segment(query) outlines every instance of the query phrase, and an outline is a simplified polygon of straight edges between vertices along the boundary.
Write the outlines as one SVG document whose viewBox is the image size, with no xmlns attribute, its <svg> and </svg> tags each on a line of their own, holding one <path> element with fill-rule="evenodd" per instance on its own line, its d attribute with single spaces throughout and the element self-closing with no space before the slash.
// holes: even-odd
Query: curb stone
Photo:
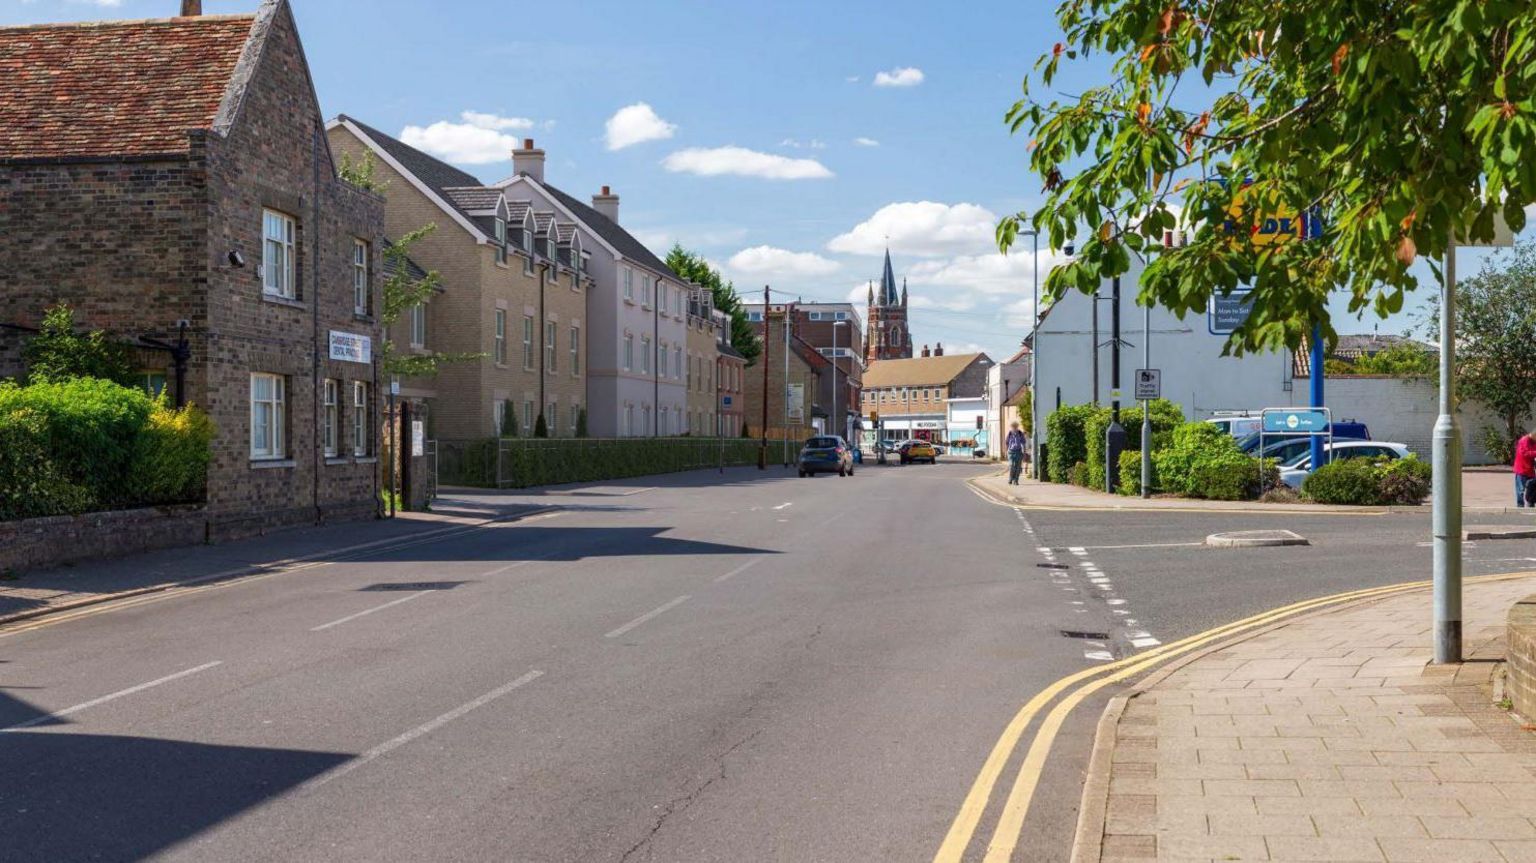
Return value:
<svg viewBox="0 0 1536 863">
<path fill-rule="evenodd" d="M 1100 717 L 1086 773 L 1078 820 L 1069 863 L 1102 863 L 1102 841 L 1107 819 L 1107 806 L 1118 722 L 1132 698 L 1138 698 L 1187 665 L 1237 644 L 1304 620 L 1429 590 L 1427 586 L 1414 591 L 1361 598 L 1305 612 L 1217 642 L 1170 660 L 1133 684 L 1125 691 L 1112 697 Z"/>
<path fill-rule="evenodd" d="M 559 506 L 548 506 L 521 513 L 482 520 L 466 524 L 449 525 L 406 537 L 387 538 L 264 563 L 249 564 L 185 580 L 168 582 L 116 592 L 99 594 L 73 601 L 0 615 L 0 633 L 9 625 L 95 605 L 219 581 L 232 581 L 248 576 L 284 570 L 328 556 L 347 554 L 392 544 L 422 540 L 454 532 L 463 532 L 495 523 L 512 522 L 560 510 Z"/>
</svg>

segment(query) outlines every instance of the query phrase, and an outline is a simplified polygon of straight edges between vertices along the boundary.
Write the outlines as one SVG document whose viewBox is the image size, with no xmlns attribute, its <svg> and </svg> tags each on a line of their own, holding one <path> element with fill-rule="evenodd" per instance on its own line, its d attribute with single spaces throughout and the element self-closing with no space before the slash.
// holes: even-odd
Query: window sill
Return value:
<svg viewBox="0 0 1536 863">
<path fill-rule="evenodd" d="M 628 305 L 633 306 L 635 305 L 635 301 L 631 298 L 623 298 L 623 302 Z"/>
<path fill-rule="evenodd" d="M 355 464 L 375 464 L 378 462 L 378 458 L 374 456 L 356 456 L 351 460 Z"/>
<path fill-rule="evenodd" d="M 296 467 L 296 461 L 292 459 L 271 459 L 251 458 L 249 465 L 251 469 L 277 469 L 292 468 Z"/>
<path fill-rule="evenodd" d="M 261 296 L 263 302 L 300 310 L 307 310 L 309 306 L 300 300 L 267 293 L 263 293 Z"/>
<path fill-rule="evenodd" d="M 365 323 L 374 323 L 374 317 L 366 312 L 358 312 L 354 309 L 353 317 L 355 321 Z"/>
<path fill-rule="evenodd" d="M 352 464 L 351 459 L 345 457 L 333 456 L 328 456 L 324 458 L 324 464 L 328 466 L 338 466 Z"/>
</svg>

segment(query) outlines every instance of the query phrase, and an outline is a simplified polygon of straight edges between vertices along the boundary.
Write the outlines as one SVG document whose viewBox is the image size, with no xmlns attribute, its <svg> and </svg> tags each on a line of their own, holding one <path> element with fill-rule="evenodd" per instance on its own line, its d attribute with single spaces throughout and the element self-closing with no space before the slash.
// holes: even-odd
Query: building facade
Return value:
<svg viewBox="0 0 1536 863">
<path fill-rule="evenodd" d="M 925 348 L 923 356 L 909 359 L 876 361 L 869 366 L 864 376 L 863 411 L 866 420 L 877 412 L 879 417 L 879 440 L 896 441 L 914 438 L 941 443 L 949 440 L 951 400 L 982 401 L 985 396 L 987 373 L 993 362 L 984 354 L 945 355 L 940 344 L 931 352 Z M 877 433 L 871 428 L 864 433 L 865 443 L 873 444 Z M 974 435 L 974 419 L 967 437 Z"/>
<path fill-rule="evenodd" d="M 742 389 L 745 419 L 753 437 L 761 437 L 766 429 L 767 438 L 797 440 L 826 430 L 828 416 L 825 408 L 818 400 L 822 379 L 830 375 L 830 361 L 793 333 L 791 307 L 775 305 L 768 308 L 764 315 L 764 350 L 751 370 L 746 374 Z"/>
<path fill-rule="evenodd" d="M 889 250 L 887 250 L 878 292 L 871 285 L 867 303 L 868 330 L 864 340 L 866 365 L 878 360 L 906 359 L 913 357 L 913 348 L 908 319 L 908 298 L 905 280 L 898 296 Z"/>
<path fill-rule="evenodd" d="M 579 225 L 586 239 L 587 269 L 594 283 L 588 297 L 587 381 L 590 433 L 599 437 L 677 436 L 687 431 L 688 397 L 686 368 L 688 299 L 692 286 L 685 284 L 648 248 L 620 225 L 619 196 L 605 185 L 588 205 L 544 180 L 545 155 L 529 138 L 513 155 L 514 175 L 495 184 L 510 197 L 538 201 Z"/>
<path fill-rule="evenodd" d="M 695 436 L 715 436 L 720 425 L 718 413 L 719 398 L 717 378 L 719 334 L 712 293 L 707 288 L 695 287 L 689 293 L 688 305 L 685 366 L 687 395 L 686 418 L 684 433 Z"/>
<path fill-rule="evenodd" d="M 864 360 L 864 340 L 862 321 L 852 303 L 810 303 L 796 302 L 789 305 L 792 334 L 830 360 L 830 368 L 820 381 L 816 401 L 830 413 L 825 429 L 853 441 L 861 424 L 860 409 Z M 749 303 L 742 306 L 760 339 L 763 333 L 764 306 L 760 303 Z"/>
<path fill-rule="evenodd" d="M 746 422 L 746 407 L 743 390 L 747 368 L 745 358 L 731 343 L 731 318 L 717 308 L 713 313 L 716 337 L 716 376 L 718 392 L 718 421 L 717 434 L 723 437 L 736 437 L 741 435 Z"/>
<path fill-rule="evenodd" d="M 75 308 L 77 324 L 145 345 L 186 344 L 183 363 L 163 349 L 138 351 L 147 380 L 165 381 L 172 398 L 204 408 L 216 427 L 207 486 L 208 536 L 217 540 L 287 525 L 372 516 L 378 512 L 379 381 L 377 358 L 383 201 L 339 181 L 297 28 L 287 0 L 264 0 L 255 15 L 193 16 L 154 20 L 0 28 L 0 65 L 22 71 L 6 83 L 6 118 L 0 129 L 0 319 L 21 328 L 37 323 L 47 308 L 64 302 Z M 0 345 L 0 374 L 21 372 L 15 339 Z"/>
<path fill-rule="evenodd" d="M 412 260 L 441 276 L 443 289 L 419 310 L 404 315 L 389 336 L 400 352 L 460 355 L 465 361 L 441 363 L 435 376 L 402 380 L 401 395 L 424 405 L 432 436 L 450 441 L 502 435 L 533 436 L 542 415 L 550 437 L 574 437 L 586 400 L 587 297 L 596 287 L 587 267 L 589 236 L 571 217 L 541 200 L 481 184 L 477 179 L 354 118 L 342 114 L 327 126 L 332 147 L 357 161 L 371 154 L 386 197 L 386 229 L 391 237 L 402 237 L 431 223 L 438 227 L 411 246 Z"/>
<path fill-rule="evenodd" d="M 987 416 L 984 441 L 988 454 L 994 458 L 1006 458 L 1005 446 L 1007 433 L 1011 424 L 1019 418 L 1016 403 L 1022 400 L 1021 395 L 1028 390 L 1031 358 L 1026 344 L 1011 357 L 990 367 L 987 378 Z"/>
</svg>

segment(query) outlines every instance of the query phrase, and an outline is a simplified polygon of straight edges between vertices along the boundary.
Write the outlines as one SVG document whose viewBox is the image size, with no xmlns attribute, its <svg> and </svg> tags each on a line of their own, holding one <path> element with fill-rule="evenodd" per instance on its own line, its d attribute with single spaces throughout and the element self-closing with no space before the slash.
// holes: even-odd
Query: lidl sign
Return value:
<svg viewBox="0 0 1536 863">
<path fill-rule="evenodd" d="M 1314 239 L 1322 236 L 1322 221 L 1318 210 L 1314 207 L 1306 213 L 1299 213 L 1293 208 L 1277 200 L 1261 202 L 1256 207 L 1259 214 L 1248 230 L 1251 243 L 1256 246 L 1272 246 L 1298 239 Z M 1243 218 L 1245 209 L 1255 209 L 1252 205 L 1245 206 L 1251 190 L 1255 188 L 1251 181 L 1245 182 L 1234 197 L 1225 226 L 1227 232 L 1236 234 L 1240 231 L 1238 220 Z"/>
</svg>

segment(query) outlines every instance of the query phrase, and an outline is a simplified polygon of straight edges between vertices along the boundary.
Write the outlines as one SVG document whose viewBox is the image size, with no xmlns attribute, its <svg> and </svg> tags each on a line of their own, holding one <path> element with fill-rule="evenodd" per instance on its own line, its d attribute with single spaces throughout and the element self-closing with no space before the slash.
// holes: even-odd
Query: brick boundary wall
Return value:
<svg viewBox="0 0 1536 863">
<path fill-rule="evenodd" d="M 1508 644 L 1507 657 L 1507 691 L 1516 712 L 1529 721 L 1536 717 L 1536 595 L 1531 595 L 1515 604 L 1509 611 L 1507 633 Z"/>
<path fill-rule="evenodd" d="M 206 509 L 201 504 L 98 512 L 74 516 L 56 516 L 0 522 L 0 569 L 32 569 L 97 558 L 117 557 L 139 552 L 204 543 L 207 539 L 209 522 Z"/>
</svg>

